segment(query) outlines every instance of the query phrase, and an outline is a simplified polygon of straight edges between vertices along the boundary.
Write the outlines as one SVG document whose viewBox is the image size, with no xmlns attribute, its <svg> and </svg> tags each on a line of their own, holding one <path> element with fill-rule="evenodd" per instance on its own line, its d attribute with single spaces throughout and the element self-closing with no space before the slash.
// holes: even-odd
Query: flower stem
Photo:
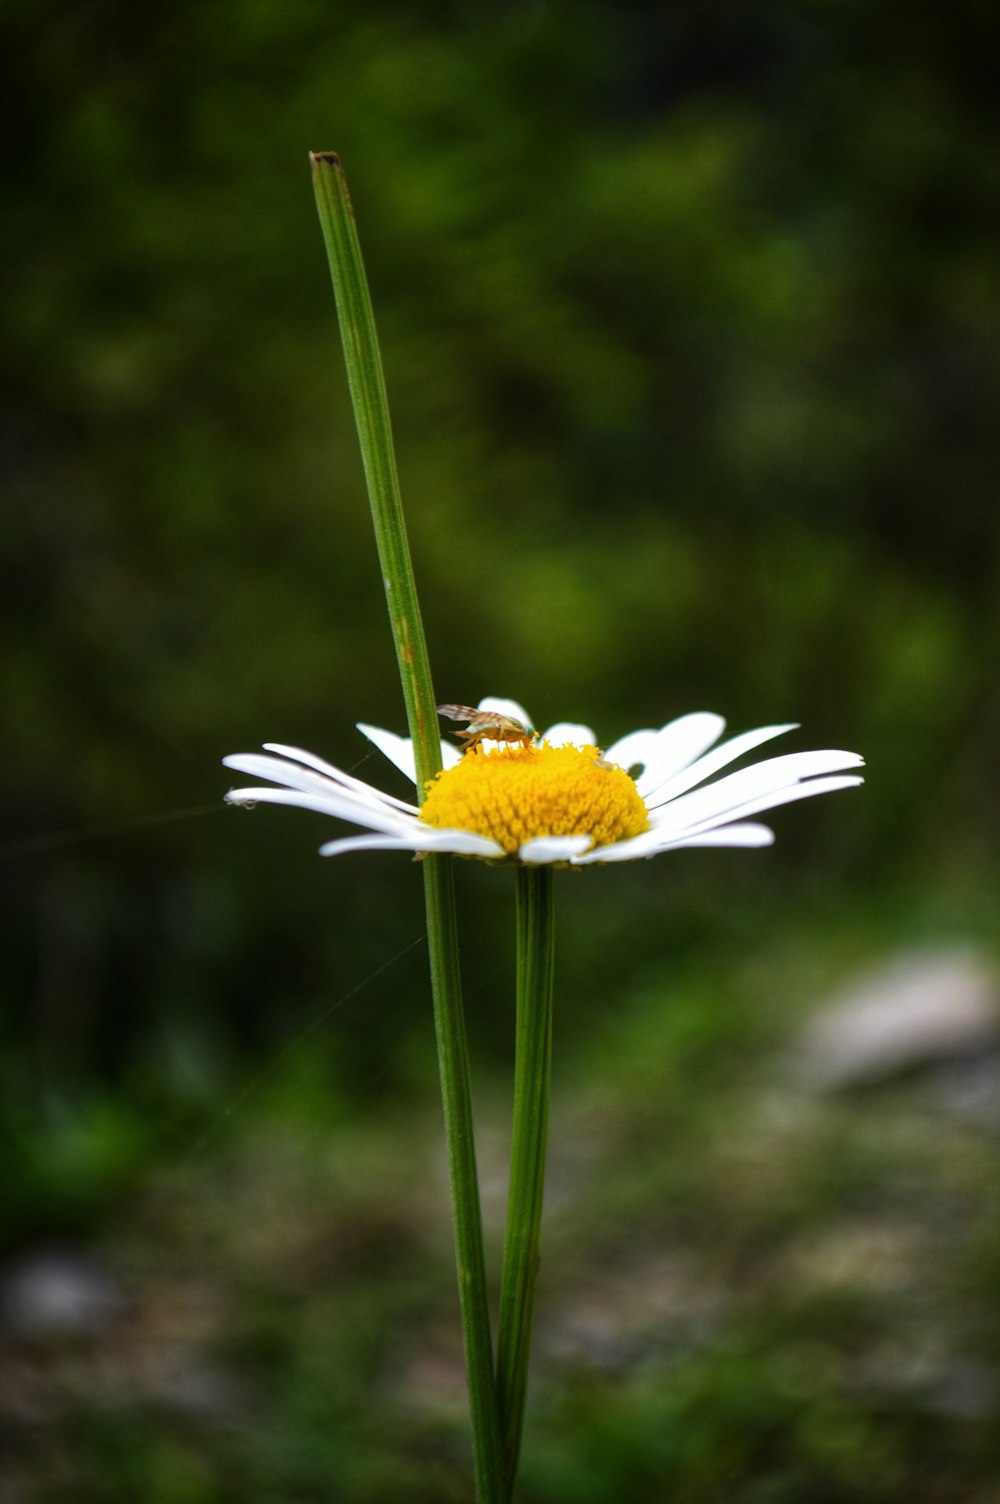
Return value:
<svg viewBox="0 0 1000 1504">
<path fill-rule="evenodd" d="M 416 764 L 418 794 L 441 767 L 439 734 L 430 669 L 402 507 L 380 351 L 365 271 L 343 168 L 334 152 L 311 153 L 314 190 L 332 277 L 349 384 L 370 501 L 377 547 Z M 450 1174 L 454 1236 L 472 1429 L 477 1504 L 504 1504 L 487 1291 L 451 863 L 444 855 L 428 855 L 422 862 L 437 1046 Z"/>
<path fill-rule="evenodd" d="M 554 921 L 551 867 L 524 867 L 517 870 L 517 1014 L 513 1138 L 501 1291 L 497 1365 L 497 1387 L 504 1482 L 508 1499 L 512 1493 L 520 1453 L 539 1254 L 550 1090 L 554 953 Z"/>
<path fill-rule="evenodd" d="M 473 1440 L 477 1504 L 501 1504 L 503 1493 L 489 1313 L 466 1038 L 460 974 L 452 863 L 442 856 L 431 856 L 423 862 L 430 962 L 441 1088 L 451 1187 L 454 1237 Z"/>
</svg>

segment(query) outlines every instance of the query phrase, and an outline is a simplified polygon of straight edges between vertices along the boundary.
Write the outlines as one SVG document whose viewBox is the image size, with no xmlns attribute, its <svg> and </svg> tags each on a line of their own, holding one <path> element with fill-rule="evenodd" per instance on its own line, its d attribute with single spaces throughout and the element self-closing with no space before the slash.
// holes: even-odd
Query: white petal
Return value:
<svg viewBox="0 0 1000 1504">
<path fill-rule="evenodd" d="M 357 729 L 381 751 L 394 766 L 415 784 L 416 772 L 412 739 L 399 736 L 390 731 L 363 723 L 357 723 Z M 461 750 L 443 739 L 440 744 L 442 765 L 446 769 L 455 766 L 461 759 Z"/>
<path fill-rule="evenodd" d="M 487 696 L 479 701 L 477 709 L 496 715 L 515 720 L 530 728 L 533 724 L 523 706 L 518 702 L 508 698 Z"/>
<path fill-rule="evenodd" d="M 257 753 L 229 754 L 222 759 L 223 766 L 250 776 L 266 777 L 290 787 L 318 789 L 332 789 L 332 780 L 282 759 Z"/>
<path fill-rule="evenodd" d="M 655 830 L 649 830 L 626 840 L 594 848 L 573 859 L 573 865 L 588 865 L 597 862 L 614 862 L 642 858 L 654 855 L 662 848 L 664 841 Z"/>
<path fill-rule="evenodd" d="M 863 760 L 857 754 L 835 751 L 816 751 L 773 758 L 726 777 L 708 786 L 665 803 L 651 804 L 651 819 L 657 827 L 685 828 L 708 820 L 719 823 L 732 817 L 732 811 L 743 807 L 746 801 L 763 797 L 772 798 L 775 803 L 785 802 L 778 797 L 785 789 L 796 787 L 801 780 L 816 775 L 833 773 L 863 765 Z M 772 807 L 767 802 L 759 808 Z"/>
<path fill-rule="evenodd" d="M 642 795 L 688 765 L 716 741 L 726 726 L 724 719 L 712 713 L 703 712 L 688 714 L 667 724 L 658 731 L 638 731 L 624 737 L 606 750 L 606 760 L 627 769 L 642 764 L 642 771 L 636 779 L 638 791 Z"/>
<path fill-rule="evenodd" d="M 660 733 L 652 729 L 642 729 L 627 734 L 614 743 L 604 751 L 604 759 L 628 771 L 634 767 L 644 771 L 649 762 Z"/>
<path fill-rule="evenodd" d="M 812 780 L 753 798 L 714 817 L 710 816 L 695 824 L 685 824 L 678 828 L 668 824 L 655 827 L 667 840 L 682 839 L 716 828 L 725 828 L 728 822 L 820 794 L 832 792 L 860 785 L 865 781 L 857 776 L 838 776 Z"/>
<path fill-rule="evenodd" d="M 395 851 L 408 850 L 416 852 L 421 849 L 414 840 L 378 834 L 380 835 L 363 835 L 340 838 L 324 843 L 319 849 L 319 854 L 324 857 L 332 856 L 360 850 L 380 850 Z"/>
<path fill-rule="evenodd" d="M 281 744 L 269 743 L 264 745 L 266 750 L 303 764 L 331 778 L 335 781 L 359 793 L 368 793 L 374 795 L 381 801 L 408 812 L 417 812 L 417 807 L 375 788 L 350 774 L 332 765 L 315 755 L 298 748 Z"/>
<path fill-rule="evenodd" d="M 717 828 L 670 843 L 661 850 L 700 846 L 709 847 L 760 848 L 774 844 L 775 838 L 774 832 L 768 827 L 758 823 L 740 823 Z"/>
<path fill-rule="evenodd" d="M 651 858 L 664 851 L 689 846 L 722 846 L 754 848 L 770 845 L 774 840 L 774 834 L 767 826 L 748 823 L 731 825 L 678 839 L 658 838 L 659 832 L 650 831 L 633 838 L 604 847 L 599 847 L 573 860 L 573 866 Z"/>
<path fill-rule="evenodd" d="M 420 823 L 415 816 L 387 809 L 380 810 L 338 794 L 332 790 L 327 794 L 266 787 L 230 790 L 225 796 L 226 802 L 238 805 L 265 803 L 302 808 L 341 819 L 370 829 L 399 834 L 419 828 Z"/>
<path fill-rule="evenodd" d="M 588 726 L 584 726 L 575 720 L 556 720 L 556 724 L 541 733 L 541 740 L 548 741 L 554 747 L 588 747 L 597 746 L 597 738 Z"/>
<path fill-rule="evenodd" d="M 223 765 L 250 776 L 265 778 L 279 785 L 308 793 L 348 800 L 354 803 L 383 809 L 400 807 L 389 803 L 371 786 L 359 783 L 357 787 L 352 787 L 287 760 L 255 753 L 229 755 L 223 761 Z"/>
<path fill-rule="evenodd" d="M 797 728 L 795 723 L 758 728 L 732 738 L 698 759 L 688 767 L 644 790 L 644 796 L 651 805 L 658 805 L 676 797 L 703 782 L 712 774 L 754 748 L 780 735 Z"/>
<path fill-rule="evenodd" d="M 757 848 L 772 845 L 775 839 L 774 832 L 768 827 L 758 823 L 738 823 L 711 827 L 701 831 L 695 831 L 674 839 L 663 839 L 647 854 L 656 855 L 664 851 L 697 846 Z"/>
<path fill-rule="evenodd" d="M 542 740 L 548 742 L 554 746 L 572 745 L 577 746 L 596 745 L 596 738 L 592 729 L 580 723 L 557 722 L 542 734 Z"/>
<path fill-rule="evenodd" d="M 426 826 L 422 837 L 423 849 L 447 851 L 455 853 L 482 857 L 501 858 L 505 856 L 505 850 L 499 842 L 477 833 L 459 829 L 441 829 L 429 830 Z"/>
<path fill-rule="evenodd" d="M 338 778 L 347 777 L 342 771 L 318 756 L 295 746 L 273 743 L 262 744 L 266 751 L 302 764 L 329 777 Z"/>
<path fill-rule="evenodd" d="M 467 831 L 436 829 L 423 826 L 412 836 L 369 835 L 342 838 L 328 842 L 319 848 L 319 854 L 326 857 L 351 851 L 372 849 L 389 850 L 411 850 L 415 852 L 439 851 L 448 853 L 490 858 L 503 857 L 504 851 L 500 845 L 488 838 Z"/>
<path fill-rule="evenodd" d="M 236 754 L 223 759 L 224 765 L 253 777 L 262 777 L 286 787 L 320 795 L 348 799 L 357 804 L 372 808 L 400 810 L 411 815 L 418 813 L 415 806 L 405 804 L 358 780 L 333 769 L 334 777 L 315 772 L 285 759 L 257 754 Z"/>
<path fill-rule="evenodd" d="M 390 731 L 363 723 L 357 723 L 357 729 L 401 772 L 412 782 L 416 784 L 416 772 L 412 740 L 404 738 Z"/>
<path fill-rule="evenodd" d="M 585 835 L 573 835 L 569 836 L 549 836 L 535 837 L 523 843 L 519 850 L 519 858 L 524 864 L 537 865 L 569 860 L 590 848 L 592 844 L 592 837 Z"/>
</svg>

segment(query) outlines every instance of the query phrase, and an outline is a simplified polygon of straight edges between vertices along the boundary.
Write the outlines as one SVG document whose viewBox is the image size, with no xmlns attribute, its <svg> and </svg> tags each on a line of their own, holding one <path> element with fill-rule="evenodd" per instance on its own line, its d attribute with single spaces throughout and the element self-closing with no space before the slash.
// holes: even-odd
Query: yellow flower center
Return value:
<svg viewBox="0 0 1000 1504">
<path fill-rule="evenodd" d="M 605 763 L 598 747 L 552 746 L 544 742 L 539 745 L 475 746 L 465 753 L 460 763 L 429 781 L 420 817 L 431 826 L 475 832 L 496 840 L 511 857 L 524 842 L 538 836 L 589 835 L 594 846 L 607 845 L 637 835 L 648 828 L 647 809 L 630 776 L 622 768 Z"/>
</svg>

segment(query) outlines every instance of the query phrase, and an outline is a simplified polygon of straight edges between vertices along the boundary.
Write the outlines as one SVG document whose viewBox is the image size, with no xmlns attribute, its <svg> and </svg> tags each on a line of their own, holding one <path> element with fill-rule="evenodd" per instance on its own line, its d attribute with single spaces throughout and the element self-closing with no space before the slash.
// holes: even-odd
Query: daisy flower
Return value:
<svg viewBox="0 0 1000 1504">
<path fill-rule="evenodd" d="M 522 706 L 511 700 L 488 696 L 477 708 L 482 717 L 526 728 L 518 740 L 474 740 L 468 732 L 465 751 L 442 740 L 443 771 L 428 783 L 420 806 L 400 800 L 298 748 L 266 743 L 265 754 L 236 754 L 224 759 L 225 766 L 274 786 L 232 789 L 227 802 L 247 806 L 263 802 L 300 807 L 333 816 L 368 832 L 331 840 L 319 848 L 323 856 L 370 849 L 445 852 L 494 862 L 579 866 L 652 857 L 673 848 L 713 846 L 758 847 L 773 843 L 773 831 L 748 817 L 789 802 L 858 785 L 863 758 L 841 750 L 810 751 L 773 757 L 709 782 L 712 776 L 761 744 L 796 728 L 791 724 L 764 727 L 718 742 L 726 723 L 718 715 L 702 712 L 685 715 L 660 728 L 633 731 L 601 751 L 589 726 L 559 722 L 537 737 Z M 417 781 L 412 740 L 360 723 L 358 728 L 411 782 Z"/>
</svg>

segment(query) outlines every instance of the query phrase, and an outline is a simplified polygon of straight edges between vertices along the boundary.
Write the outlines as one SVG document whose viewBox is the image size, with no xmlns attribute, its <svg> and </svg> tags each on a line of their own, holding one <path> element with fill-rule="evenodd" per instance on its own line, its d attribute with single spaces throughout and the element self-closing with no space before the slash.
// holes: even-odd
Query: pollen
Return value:
<svg viewBox="0 0 1000 1504">
<path fill-rule="evenodd" d="M 594 846 L 608 845 L 636 835 L 648 829 L 648 810 L 626 770 L 605 762 L 598 747 L 554 746 L 544 743 L 527 745 L 476 746 L 465 753 L 460 763 L 429 781 L 420 818 L 434 827 L 467 830 L 496 840 L 510 857 L 516 855 L 522 843 L 539 836 L 588 835 Z"/>
</svg>

